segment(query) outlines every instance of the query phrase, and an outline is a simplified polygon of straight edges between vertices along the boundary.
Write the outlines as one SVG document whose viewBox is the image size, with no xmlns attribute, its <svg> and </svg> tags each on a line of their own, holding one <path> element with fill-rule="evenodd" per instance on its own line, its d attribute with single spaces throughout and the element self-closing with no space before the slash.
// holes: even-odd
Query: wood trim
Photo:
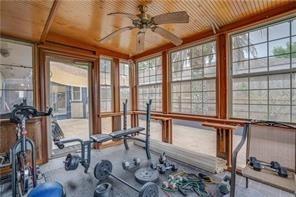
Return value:
<svg viewBox="0 0 296 197">
<path fill-rule="evenodd" d="M 40 91 L 39 89 L 40 98 L 41 110 L 46 110 L 48 103 L 48 80 L 49 82 L 48 75 L 49 71 L 48 64 L 48 60 L 45 56 L 55 56 L 64 58 L 77 59 L 91 63 L 90 69 L 91 69 L 90 77 L 90 81 L 95 83 L 90 83 L 90 87 L 89 87 L 92 91 L 90 96 L 91 104 L 90 109 L 91 122 L 92 126 L 90 130 L 91 130 L 93 134 L 100 132 L 98 127 L 100 122 L 97 117 L 97 110 L 95 110 L 99 108 L 99 92 L 98 94 L 99 75 L 96 73 L 99 71 L 98 66 L 98 62 L 96 58 L 86 56 L 76 55 L 72 53 L 68 53 L 68 51 L 63 51 L 55 50 L 56 48 L 51 49 L 46 47 L 39 47 L 39 63 L 40 67 L 39 71 Z M 48 148 L 48 122 L 46 118 L 42 118 L 42 131 L 47 131 L 42 133 L 42 147 L 43 163 L 48 162 L 48 153 L 49 155 Z"/>
<path fill-rule="evenodd" d="M 209 122 L 225 124 L 239 125 L 242 126 L 250 121 L 247 120 L 243 120 L 229 119 L 221 119 L 213 117 L 209 117 L 194 115 L 183 114 L 171 113 L 165 114 L 161 113 L 151 112 L 152 117 L 153 116 L 170 118 L 174 119 L 187 120 L 192 121 Z M 134 111 L 131 113 L 138 114 L 146 114 L 146 112 L 142 111 Z"/>
<path fill-rule="evenodd" d="M 113 112 L 117 113 L 118 112 L 120 113 L 120 81 L 119 83 L 120 77 L 120 62 L 118 58 L 113 58 L 112 65 L 112 74 L 111 78 L 113 83 L 112 82 L 113 97 L 112 102 L 113 100 Z M 121 114 L 117 115 L 118 116 L 112 116 L 112 131 L 116 131 L 121 129 Z"/>
<path fill-rule="evenodd" d="M 165 114 L 169 113 L 170 109 L 170 100 L 171 100 L 169 96 L 169 91 L 170 87 L 169 80 L 169 73 L 168 56 L 167 51 L 163 51 L 162 54 L 162 110 Z"/>
<path fill-rule="evenodd" d="M 228 33 L 234 31 L 238 29 L 241 29 L 247 26 L 264 21 L 268 19 L 272 19 L 277 18 L 284 14 L 286 15 L 295 12 L 296 7 L 296 3 L 294 2 L 288 2 L 279 7 L 276 7 L 265 11 L 261 13 L 249 16 L 247 16 L 236 22 L 222 26 L 219 30 L 216 31 L 216 35 L 221 34 Z M 176 46 L 170 43 L 169 43 L 146 51 L 142 53 L 132 56 L 131 59 L 136 60 L 152 54 L 158 53 L 162 51 L 167 51 L 172 49 Z M 187 37 L 183 39 L 183 45 L 199 40 L 215 35 L 211 29 L 200 32 L 199 32 L 191 36 Z"/>
<path fill-rule="evenodd" d="M 61 2 L 60 0 L 54 0 L 54 1 L 50 10 L 49 15 L 46 21 L 43 31 L 41 35 L 40 42 L 43 43 L 45 42 L 47 35 L 53 22 L 57 12 L 59 6 Z"/>
<path fill-rule="evenodd" d="M 228 105 L 228 90 L 227 86 L 228 76 L 227 55 L 227 38 L 226 34 L 221 34 L 217 36 L 217 73 L 216 83 L 217 97 L 217 117 L 220 118 L 224 119 L 228 118 L 227 103 Z"/>
<path fill-rule="evenodd" d="M 46 85 L 46 81 L 48 78 L 46 74 L 46 71 L 45 66 L 46 62 L 45 53 L 41 50 L 39 50 L 39 72 L 37 77 L 38 77 L 39 84 L 40 90 L 39 88 L 38 92 L 40 96 L 40 109 L 41 111 L 45 111 L 46 109 L 46 90 L 48 89 Z M 43 118 L 42 117 L 41 124 L 41 131 L 45 131 L 47 132 L 42 132 L 41 138 L 42 144 L 42 163 L 44 163 L 48 162 L 49 157 L 48 152 L 48 133 L 47 131 L 48 125 L 47 121 Z"/>
<path fill-rule="evenodd" d="M 218 129 L 216 128 L 220 129 L 218 128 L 225 129 L 230 129 L 234 130 L 237 129 L 237 126 L 230 125 L 226 124 L 223 124 L 213 123 L 206 122 L 201 124 L 206 127 L 212 127 Z"/>
<path fill-rule="evenodd" d="M 92 90 L 91 95 L 91 100 L 92 106 L 90 112 L 91 112 L 93 131 L 92 133 L 95 134 L 101 133 L 101 119 L 97 118 L 97 115 L 100 111 L 100 98 L 99 79 L 100 75 L 98 73 L 100 72 L 99 59 L 97 59 L 93 62 L 92 63 L 92 68 L 90 84 L 92 84 L 91 87 Z"/>
<path fill-rule="evenodd" d="M 70 48 L 66 48 L 60 45 L 53 44 L 49 43 L 44 43 L 46 44 L 38 44 L 38 48 L 50 51 L 53 53 L 60 54 L 64 54 L 68 56 L 70 56 L 70 55 L 74 57 L 87 58 L 87 59 L 91 58 L 94 62 L 98 57 L 98 56 L 90 54 L 75 50 L 75 49 L 70 50 Z"/>
<path fill-rule="evenodd" d="M 69 46 L 80 49 L 88 50 L 94 54 L 98 54 L 106 56 L 113 57 L 121 59 L 127 60 L 130 58 L 129 55 L 117 52 L 104 48 L 87 44 L 78 40 L 77 40 L 64 36 L 54 33 L 50 33 L 47 38 L 46 41 L 47 42 Z"/>
<path fill-rule="evenodd" d="M 137 66 L 135 62 L 133 62 L 129 65 L 131 65 L 131 83 L 132 99 L 132 111 L 133 111 L 137 110 L 138 106 L 137 103 L 138 105 L 137 96 L 137 75 L 138 77 L 137 72 Z"/>
<path fill-rule="evenodd" d="M 112 71 L 111 79 L 113 83 L 112 82 L 113 90 L 113 111 L 116 112 L 120 112 L 120 81 L 119 83 L 120 78 L 119 63 L 119 59 L 117 58 L 113 58 L 112 65 L 111 73 Z"/>
</svg>

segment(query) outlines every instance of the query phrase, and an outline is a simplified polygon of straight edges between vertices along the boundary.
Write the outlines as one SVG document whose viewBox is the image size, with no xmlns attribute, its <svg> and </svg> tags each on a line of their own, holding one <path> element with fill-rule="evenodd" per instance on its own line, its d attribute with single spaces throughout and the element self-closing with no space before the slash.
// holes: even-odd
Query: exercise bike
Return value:
<svg viewBox="0 0 296 197">
<path fill-rule="evenodd" d="M 32 139 L 27 137 L 26 121 L 34 117 L 48 116 L 52 113 L 52 108 L 49 109 L 48 112 L 38 112 L 33 106 L 28 106 L 25 99 L 24 99 L 22 103 L 18 105 L 14 105 L 14 108 L 12 112 L 1 116 L 1 117 L 5 117 L 9 116 L 11 122 L 17 124 L 16 131 L 17 131 L 16 138 L 16 142 L 11 149 L 10 163 L 9 163 L 12 167 L 12 195 L 13 197 L 26 195 L 29 191 L 28 197 L 41 197 L 51 196 L 60 197 L 64 196 L 64 191 L 62 185 L 56 182 L 54 183 L 44 183 L 37 186 L 36 154 L 35 145 Z"/>
</svg>

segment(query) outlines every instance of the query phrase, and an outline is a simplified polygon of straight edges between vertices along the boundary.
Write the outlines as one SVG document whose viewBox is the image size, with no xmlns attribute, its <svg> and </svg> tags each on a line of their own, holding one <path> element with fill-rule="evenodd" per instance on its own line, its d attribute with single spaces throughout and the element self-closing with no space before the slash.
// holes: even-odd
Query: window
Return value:
<svg viewBox="0 0 296 197">
<path fill-rule="evenodd" d="M 120 108 L 122 112 L 123 110 L 123 101 L 124 103 L 127 98 L 128 102 L 128 109 L 131 109 L 131 102 L 132 102 L 130 94 L 130 77 L 129 72 L 130 72 L 129 68 L 130 68 L 129 64 L 125 63 L 120 63 Z"/>
<path fill-rule="evenodd" d="M 81 87 L 72 87 L 72 101 L 81 101 L 82 100 L 81 95 Z"/>
<path fill-rule="evenodd" d="M 12 109 L 14 105 L 20 103 L 24 99 L 26 99 L 28 105 L 33 105 L 34 101 L 33 100 L 33 67 L 32 69 L 33 61 L 33 48 L 31 44 L 24 43 L 6 39 L 0 38 L 1 45 L 0 58 L 0 114 L 9 113 Z"/>
<path fill-rule="evenodd" d="M 111 67 L 112 63 L 111 60 L 105 59 L 100 59 L 100 88 L 101 112 L 111 112 L 112 110 L 112 90 L 111 74 Z"/>
<path fill-rule="evenodd" d="M 290 122 L 296 122 L 296 83 L 295 79 L 296 71 L 296 20 L 292 19 L 251 30 L 231 36 L 232 54 L 231 70 L 232 80 L 232 117 L 239 118 L 267 120 Z"/>
<path fill-rule="evenodd" d="M 205 115 L 213 116 L 216 115 L 216 42 L 214 41 L 209 42 L 171 53 L 171 83 L 172 81 L 171 90 L 171 111 L 173 112 L 190 114 Z"/>
<path fill-rule="evenodd" d="M 53 108 L 54 114 L 55 115 L 62 115 L 67 114 L 68 101 L 67 92 L 67 86 L 53 82 L 51 82 L 50 87 L 50 93 L 51 91 L 50 97 L 51 95 L 50 104 L 51 102 L 50 106 Z"/>
<path fill-rule="evenodd" d="M 156 57 L 148 60 L 143 60 L 145 61 L 138 62 L 138 107 L 139 110 L 146 110 L 146 104 L 150 98 L 151 100 L 152 98 L 152 103 L 151 110 L 154 111 L 162 111 L 162 74 L 161 57 Z"/>
</svg>

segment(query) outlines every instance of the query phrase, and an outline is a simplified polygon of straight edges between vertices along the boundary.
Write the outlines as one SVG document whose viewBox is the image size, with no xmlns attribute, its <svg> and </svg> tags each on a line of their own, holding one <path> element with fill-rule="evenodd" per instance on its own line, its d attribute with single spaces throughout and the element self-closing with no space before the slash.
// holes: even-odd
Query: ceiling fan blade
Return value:
<svg viewBox="0 0 296 197">
<path fill-rule="evenodd" d="M 119 12 L 116 12 L 107 14 L 108 15 L 122 16 L 130 18 L 132 20 L 137 19 L 139 18 L 135 15 L 129 13 Z"/>
<path fill-rule="evenodd" d="M 186 11 L 178 11 L 180 12 L 175 12 L 163 14 L 152 17 L 152 21 L 157 25 L 162 24 L 179 23 L 188 23 L 189 21 L 189 16 Z"/>
<path fill-rule="evenodd" d="M 160 35 L 171 42 L 175 45 L 178 46 L 182 44 L 183 43 L 182 39 L 181 39 L 172 33 L 160 27 L 156 26 L 157 27 L 152 28 L 152 31 Z"/>
<path fill-rule="evenodd" d="M 145 32 L 139 31 L 137 35 L 137 36 L 136 51 L 138 52 L 142 52 L 144 49 Z"/>
<path fill-rule="evenodd" d="M 99 40 L 99 42 L 106 41 L 113 38 L 115 36 L 120 33 L 125 32 L 125 31 L 134 29 L 136 27 L 131 26 L 127 26 L 127 27 L 120 28 L 117 30 L 104 37 Z"/>
</svg>

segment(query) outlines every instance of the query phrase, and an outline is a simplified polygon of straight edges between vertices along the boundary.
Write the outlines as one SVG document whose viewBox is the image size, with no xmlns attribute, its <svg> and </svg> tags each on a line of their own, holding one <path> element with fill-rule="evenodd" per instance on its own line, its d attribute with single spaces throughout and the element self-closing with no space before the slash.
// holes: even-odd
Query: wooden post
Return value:
<svg viewBox="0 0 296 197">
<path fill-rule="evenodd" d="M 170 105 L 171 101 L 170 96 L 170 75 L 168 59 L 168 55 L 167 51 L 163 51 L 162 54 L 162 111 L 164 114 L 168 114 L 170 111 Z M 162 141 L 168 143 L 172 143 L 172 120 L 168 121 L 162 121 Z"/>
<path fill-rule="evenodd" d="M 131 90 L 131 105 L 132 103 L 131 107 L 132 111 L 137 111 L 138 107 L 137 94 L 137 66 L 135 62 L 134 61 L 130 61 L 130 72 L 131 84 L 130 82 Z M 131 127 L 137 127 L 139 125 L 138 118 L 138 114 L 133 113 L 132 115 L 131 113 Z"/>
<path fill-rule="evenodd" d="M 119 69 L 120 63 L 118 58 L 113 58 L 111 73 L 112 84 L 113 98 L 113 112 L 120 112 L 120 81 L 119 83 L 120 77 L 120 71 Z M 121 129 L 121 117 L 120 115 L 118 116 L 112 116 L 112 131 L 116 131 Z"/>
<path fill-rule="evenodd" d="M 217 111 L 217 115 L 219 119 L 228 119 L 228 105 L 227 84 L 228 78 L 227 55 L 227 37 L 225 33 L 224 33 L 217 36 L 217 84 Z M 216 148 L 217 156 L 227 160 L 228 167 L 231 167 L 232 154 L 233 144 L 232 140 L 233 136 L 233 130 L 225 128 L 217 128 L 216 137 L 216 141 L 217 145 Z"/>
</svg>

